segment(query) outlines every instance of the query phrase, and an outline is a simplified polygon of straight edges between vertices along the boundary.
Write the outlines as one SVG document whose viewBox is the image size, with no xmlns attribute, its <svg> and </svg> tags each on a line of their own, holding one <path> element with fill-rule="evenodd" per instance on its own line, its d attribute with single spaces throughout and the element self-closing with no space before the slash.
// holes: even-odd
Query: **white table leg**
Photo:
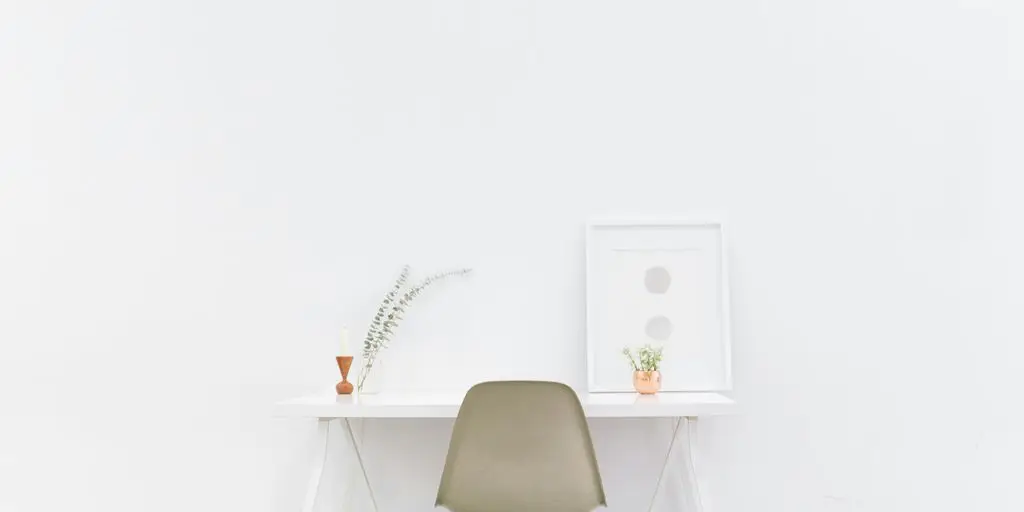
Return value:
<svg viewBox="0 0 1024 512">
<path fill-rule="evenodd" d="M 317 434 L 314 441 L 314 447 L 315 451 L 312 463 L 310 479 L 308 483 L 303 512 L 313 512 L 316 499 L 319 493 L 319 489 L 328 450 L 328 436 L 330 423 L 329 419 L 322 418 L 318 420 L 317 430 Z"/>
<path fill-rule="evenodd" d="M 681 470 L 679 486 L 685 493 L 683 499 L 684 503 L 673 506 L 671 510 L 683 512 L 704 512 L 703 503 L 699 480 L 696 468 L 696 460 L 695 451 L 697 427 L 697 418 L 693 417 L 675 418 L 673 422 L 672 436 L 648 511 L 653 511 L 661 493 L 663 480 L 672 464 Z"/>
<path fill-rule="evenodd" d="M 673 421 L 672 436 L 668 447 L 665 456 L 662 469 L 661 469 L 649 507 L 648 512 L 653 511 L 662 487 L 663 480 L 669 468 L 669 464 L 672 459 L 673 452 L 674 452 L 681 429 L 682 422 L 681 418 L 675 418 Z"/>
<path fill-rule="evenodd" d="M 704 512 L 704 503 L 697 463 L 698 429 L 697 417 L 687 417 L 682 420 L 686 431 L 685 434 L 686 441 L 685 446 L 686 450 L 684 460 L 680 461 L 683 467 L 682 487 L 688 491 L 688 496 L 693 505 L 692 509 L 696 512 Z"/>
<path fill-rule="evenodd" d="M 361 440 L 356 437 L 355 432 L 349 419 L 345 417 L 344 422 L 345 429 L 352 448 L 355 455 L 367 489 L 369 493 L 374 512 L 379 511 L 373 490 L 367 474 L 361 451 Z"/>
<path fill-rule="evenodd" d="M 353 490 L 357 486 L 356 475 L 360 472 L 358 462 L 355 457 L 346 457 L 344 464 L 345 471 L 341 480 L 342 483 L 341 490 L 342 501 L 341 512 L 356 512 L 360 510 L 359 504 L 354 499 L 354 494 Z M 362 419 L 356 419 L 354 428 L 361 433 L 354 434 L 361 447 Z M 351 442 L 345 435 L 346 445 Z"/>
</svg>

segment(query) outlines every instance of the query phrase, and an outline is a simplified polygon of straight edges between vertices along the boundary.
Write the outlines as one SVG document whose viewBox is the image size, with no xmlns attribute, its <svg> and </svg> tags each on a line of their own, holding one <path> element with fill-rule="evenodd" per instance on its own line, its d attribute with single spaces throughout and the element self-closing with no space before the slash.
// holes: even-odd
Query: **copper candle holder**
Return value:
<svg viewBox="0 0 1024 512">
<path fill-rule="evenodd" d="M 336 358 L 338 366 L 342 376 L 342 380 L 336 384 L 336 390 L 337 394 L 342 395 L 353 394 L 354 387 L 347 379 L 348 374 L 353 361 L 353 356 L 337 356 Z"/>
</svg>

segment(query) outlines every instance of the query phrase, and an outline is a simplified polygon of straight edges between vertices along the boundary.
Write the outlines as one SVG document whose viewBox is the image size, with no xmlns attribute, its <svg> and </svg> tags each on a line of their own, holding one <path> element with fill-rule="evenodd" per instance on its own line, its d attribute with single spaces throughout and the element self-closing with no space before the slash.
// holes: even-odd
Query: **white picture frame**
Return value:
<svg viewBox="0 0 1024 512">
<path fill-rule="evenodd" d="M 589 392 L 633 392 L 632 371 L 622 351 L 624 347 L 634 348 L 648 343 L 665 348 L 661 367 L 663 391 L 727 391 L 732 389 L 730 315 L 725 229 L 723 221 L 712 218 L 673 218 L 615 218 L 593 219 L 586 225 L 587 360 L 588 388 Z"/>
</svg>

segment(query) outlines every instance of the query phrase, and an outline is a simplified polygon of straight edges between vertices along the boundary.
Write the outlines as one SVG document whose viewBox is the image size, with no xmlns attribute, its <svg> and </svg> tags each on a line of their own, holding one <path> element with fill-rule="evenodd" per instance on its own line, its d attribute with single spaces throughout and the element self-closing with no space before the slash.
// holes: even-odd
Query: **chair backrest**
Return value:
<svg viewBox="0 0 1024 512">
<path fill-rule="evenodd" d="M 590 433 L 583 410 L 575 391 L 563 383 L 537 381 L 498 381 L 477 384 L 468 391 L 456 418 L 435 506 L 443 506 L 453 512 L 590 512 L 599 506 L 607 506 Z"/>
</svg>

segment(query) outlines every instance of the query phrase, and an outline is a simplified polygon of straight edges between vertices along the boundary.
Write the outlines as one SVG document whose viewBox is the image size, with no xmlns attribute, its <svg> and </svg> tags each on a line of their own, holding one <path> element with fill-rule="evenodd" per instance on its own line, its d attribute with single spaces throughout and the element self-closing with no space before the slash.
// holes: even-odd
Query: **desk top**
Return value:
<svg viewBox="0 0 1024 512">
<path fill-rule="evenodd" d="M 466 393 L 393 393 L 385 392 L 379 394 L 351 395 L 339 396 L 334 394 L 299 398 L 275 404 L 274 415 L 278 417 L 335 418 L 455 418 Z M 700 392 L 668 392 L 647 396 L 632 393 L 593 393 L 579 395 L 587 418 L 634 418 L 689 417 L 732 414 L 736 413 L 736 404 L 733 400 L 718 393 Z"/>
</svg>

